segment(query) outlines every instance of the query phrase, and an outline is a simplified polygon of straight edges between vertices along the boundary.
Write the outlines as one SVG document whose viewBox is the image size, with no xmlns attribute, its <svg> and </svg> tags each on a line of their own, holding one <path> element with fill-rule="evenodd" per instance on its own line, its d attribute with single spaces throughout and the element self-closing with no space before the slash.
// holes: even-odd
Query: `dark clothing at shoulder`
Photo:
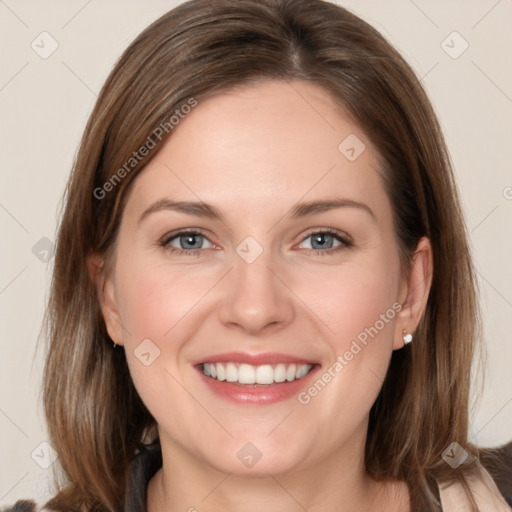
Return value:
<svg viewBox="0 0 512 512">
<path fill-rule="evenodd" d="M 162 465 L 162 457 L 160 443 L 157 441 L 142 449 L 133 462 L 127 489 L 125 503 L 125 512 L 146 512 L 147 487 L 151 479 Z"/>
<path fill-rule="evenodd" d="M 150 480 L 162 465 L 162 457 L 159 441 L 144 446 L 134 459 L 131 465 L 125 500 L 124 512 L 146 512 L 146 502 L 147 488 Z M 37 504 L 32 500 L 18 500 L 12 506 L 4 507 L 0 507 L 0 512 L 51 512 L 51 509 L 45 507 Z"/>
<path fill-rule="evenodd" d="M 512 442 L 511 442 L 499 448 L 489 449 L 483 449 L 480 454 L 479 458 L 481 463 L 491 476 L 508 505 L 512 506 Z"/>
<path fill-rule="evenodd" d="M 37 508 L 35 502 L 31 500 L 19 500 L 10 508 L 5 508 L 7 509 L 1 508 L 0 511 L 3 512 L 36 512 Z"/>
</svg>

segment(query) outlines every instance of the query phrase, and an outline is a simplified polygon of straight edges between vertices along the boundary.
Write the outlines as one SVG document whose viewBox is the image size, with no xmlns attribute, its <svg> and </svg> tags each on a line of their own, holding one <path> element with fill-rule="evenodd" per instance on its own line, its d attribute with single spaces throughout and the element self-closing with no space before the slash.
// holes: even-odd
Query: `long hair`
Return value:
<svg viewBox="0 0 512 512">
<path fill-rule="evenodd" d="M 413 344 L 394 352 L 382 390 L 371 410 L 365 454 L 366 470 L 378 480 L 399 479 L 408 482 L 414 511 L 440 511 L 437 481 L 456 479 L 464 483 L 472 464 L 453 469 L 440 456 L 453 441 L 478 455 L 478 448 L 468 442 L 469 398 L 472 361 L 480 334 L 479 312 L 476 299 L 476 282 L 458 193 L 443 135 L 432 107 L 416 75 L 396 50 L 371 26 L 340 6 L 319 0 L 191 0 L 165 14 L 143 31 L 123 53 L 103 86 L 85 129 L 65 194 L 65 204 L 58 233 L 51 293 L 45 319 L 48 348 L 44 377 L 43 398 L 51 442 L 58 454 L 62 473 L 58 495 L 48 504 L 61 509 L 112 511 L 123 509 L 128 468 L 141 444 L 156 439 L 155 421 L 144 405 L 132 384 L 123 349 L 113 349 L 100 309 L 98 291 L 87 268 L 87 256 L 94 253 L 106 256 L 112 251 L 128 191 L 133 181 L 173 133 L 172 116 L 195 102 L 240 85 L 263 79 L 304 80 L 324 88 L 369 137 L 381 159 L 380 169 L 392 206 L 396 239 L 404 274 L 408 273 L 412 255 L 421 236 L 429 237 L 433 250 L 433 272 L 430 296 Z M 143 146 L 153 147 L 143 159 L 134 162 L 129 159 Z"/>
</svg>

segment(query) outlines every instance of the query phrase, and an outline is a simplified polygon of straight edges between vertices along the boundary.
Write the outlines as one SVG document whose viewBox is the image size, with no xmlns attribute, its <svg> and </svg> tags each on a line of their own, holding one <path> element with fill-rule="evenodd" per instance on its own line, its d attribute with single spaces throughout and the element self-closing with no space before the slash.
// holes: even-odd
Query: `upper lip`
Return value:
<svg viewBox="0 0 512 512">
<path fill-rule="evenodd" d="M 236 352 L 228 352 L 205 357 L 195 363 L 195 365 L 206 363 L 225 363 L 229 362 L 240 363 L 244 363 L 255 366 L 264 365 L 266 364 L 271 365 L 282 363 L 311 364 L 315 364 L 313 361 L 295 356 L 281 353 L 258 353 Z"/>
</svg>

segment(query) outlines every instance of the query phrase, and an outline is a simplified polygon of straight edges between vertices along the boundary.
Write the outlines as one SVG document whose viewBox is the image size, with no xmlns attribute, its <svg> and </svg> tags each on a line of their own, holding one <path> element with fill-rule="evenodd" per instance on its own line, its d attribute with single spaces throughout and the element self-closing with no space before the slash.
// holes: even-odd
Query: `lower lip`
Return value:
<svg viewBox="0 0 512 512">
<path fill-rule="evenodd" d="M 299 392 L 306 388 L 311 377 L 318 370 L 319 366 L 315 365 L 306 376 L 291 382 L 287 381 L 270 385 L 245 385 L 224 381 L 219 381 L 204 374 L 201 367 L 197 368 L 205 383 L 211 391 L 225 399 L 238 404 L 256 404 L 265 405 L 287 400 L 293 396 L 297 396 Z"/>
</svg>

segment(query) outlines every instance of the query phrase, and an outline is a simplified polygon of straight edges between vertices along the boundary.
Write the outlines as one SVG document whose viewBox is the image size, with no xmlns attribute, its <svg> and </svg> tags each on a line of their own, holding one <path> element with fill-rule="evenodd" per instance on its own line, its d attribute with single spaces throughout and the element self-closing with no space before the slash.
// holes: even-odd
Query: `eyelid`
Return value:
<svg viewBox="0 0 512 512">
<path fill-rule="evenodd" d="M 317 233 L 324 234 L 328 234 L 333 236 L 339 240 L 344 246 L 348 247 L 352 245 L 353 241 L 351 237 L 347 234 L 338 230 L 331 228 L 313 228 L 309 231 L 304 235 L 303 235 L 300 243 L 304 242 L 308 238 L 312 235 Z M 318 250 L 314 252 L 321 252 Z"/>
<path fill-rule="evenodd" d="M 213 242 L 212 242 L 206 232 L 200 228 L 183 228 L 185 229 L 180 229 L 170 232 L 166 233 L 165 235 L 160 238 L 159 243 L 162 245 L 166 245 L 172 240 L 180 236 L 188 234 L 197 234 L 202 236 L 208 240 L 208 241 L 214 245 L 217 245 Z"/>
</svg>

